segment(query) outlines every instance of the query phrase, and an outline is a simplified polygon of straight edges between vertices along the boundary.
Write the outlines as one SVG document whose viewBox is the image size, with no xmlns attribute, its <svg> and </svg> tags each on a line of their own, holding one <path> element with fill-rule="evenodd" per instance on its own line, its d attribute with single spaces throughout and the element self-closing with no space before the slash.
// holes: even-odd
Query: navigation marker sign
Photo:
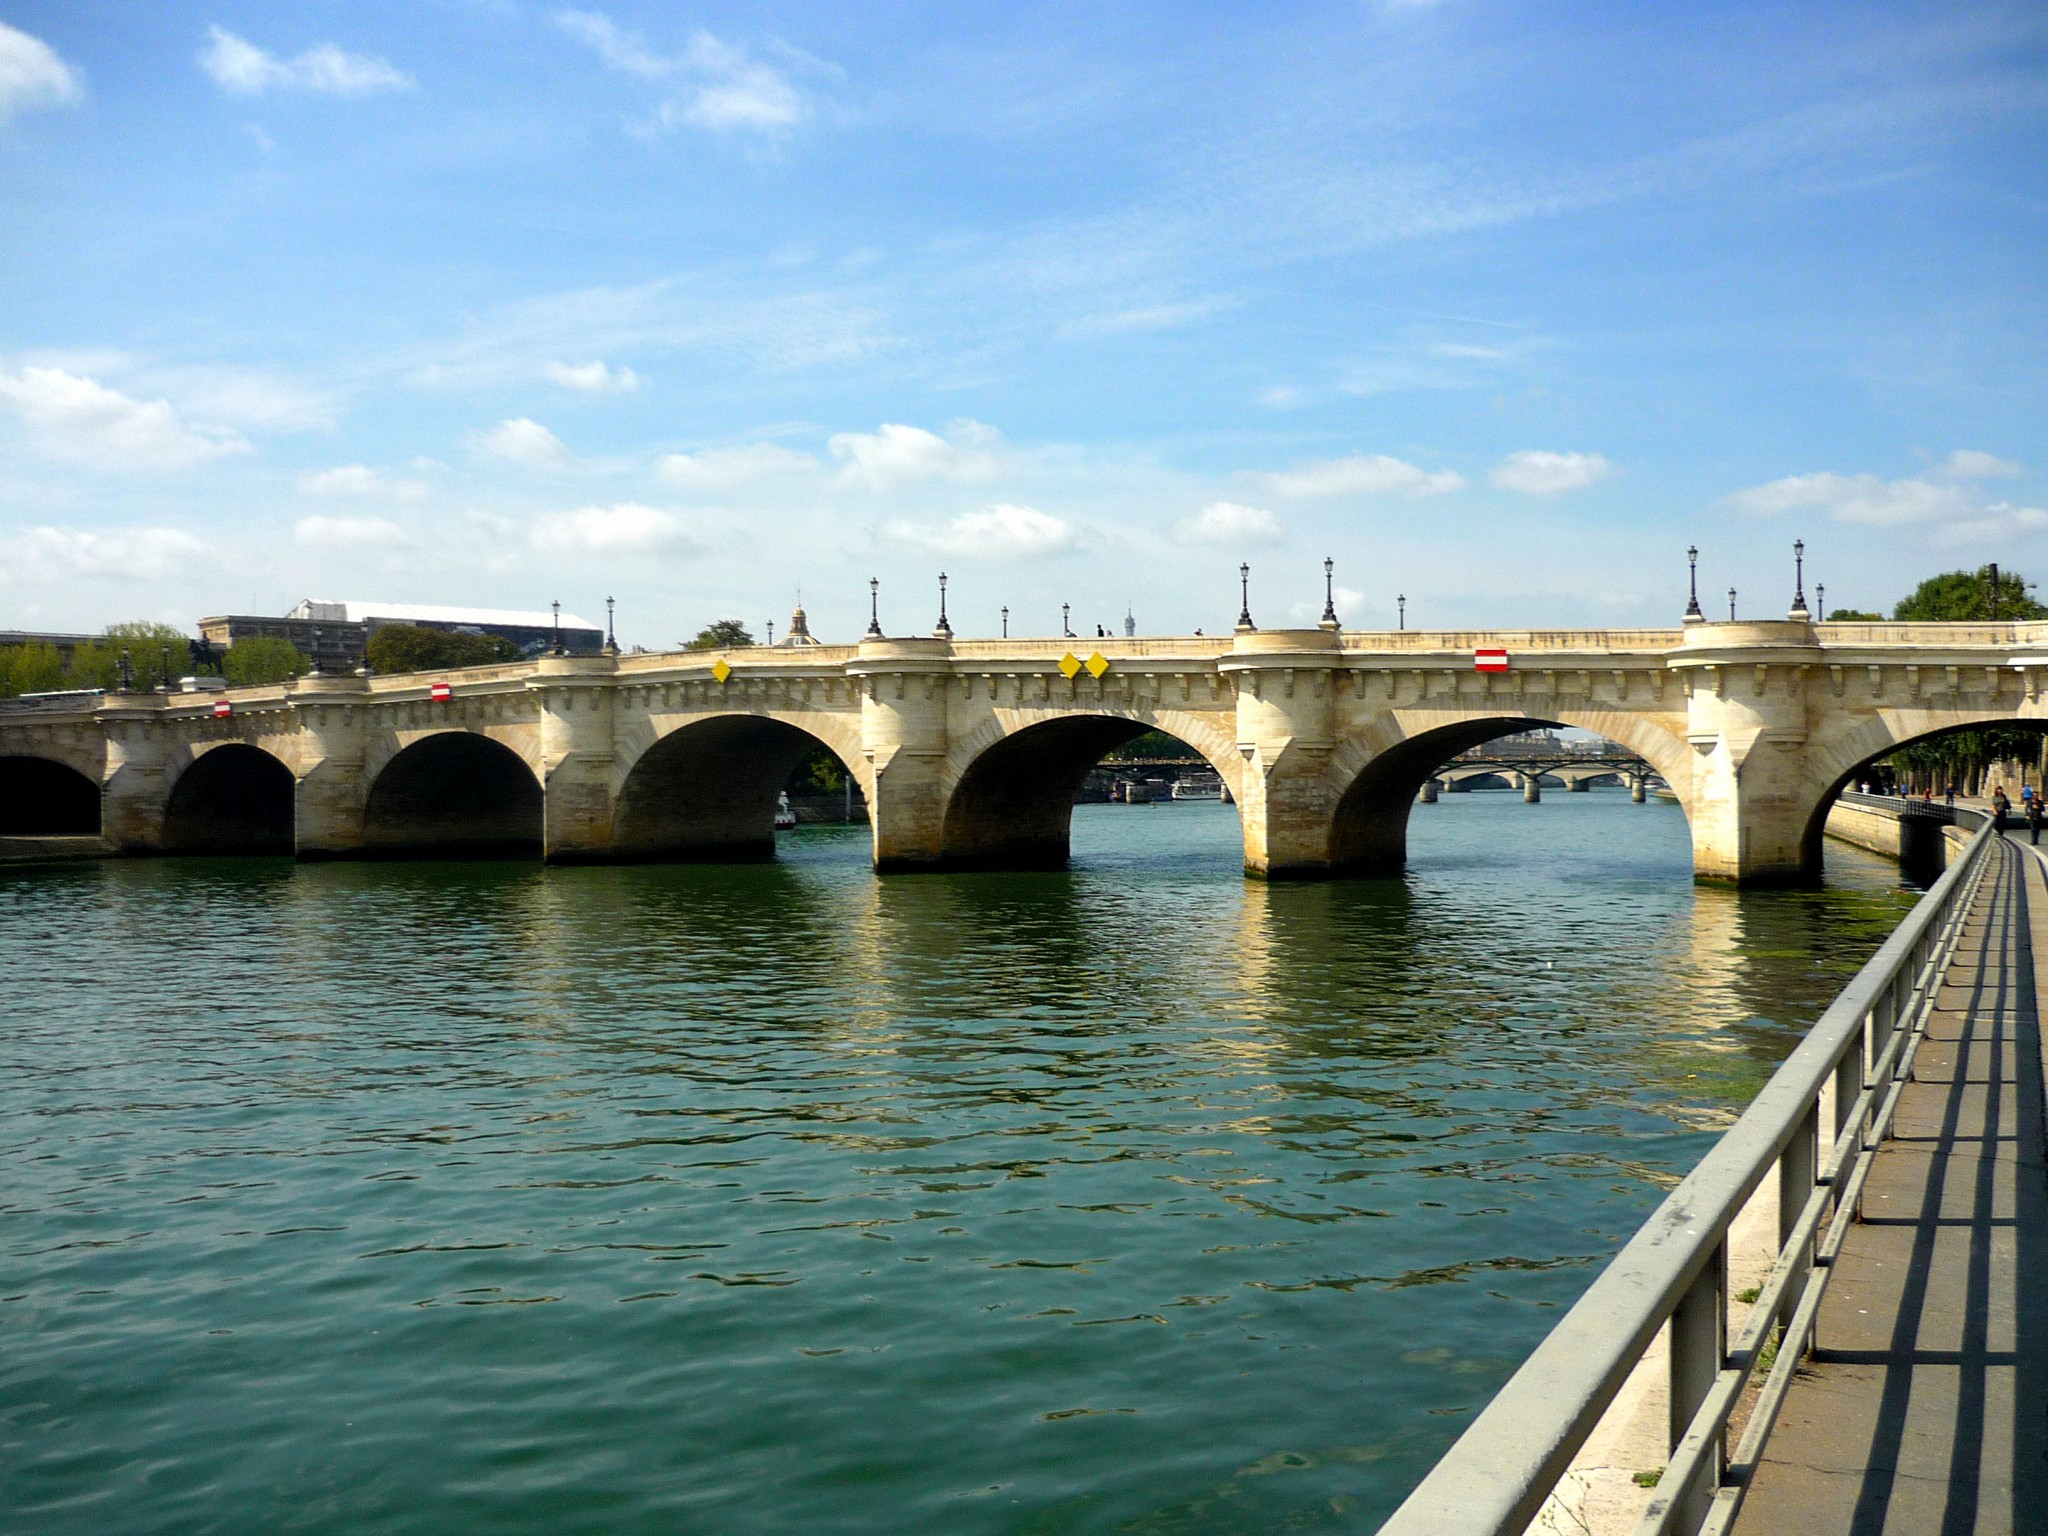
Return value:
<svg viewBox="0 0 2048 1536">
<path fill-rule="evenodd" d="M 1503 648 L 1474 648 L 1474 665 L 1476 670 L 1482 672 L 1507 672 L 1509 668 L 1508 652 Z"/>
</svg>

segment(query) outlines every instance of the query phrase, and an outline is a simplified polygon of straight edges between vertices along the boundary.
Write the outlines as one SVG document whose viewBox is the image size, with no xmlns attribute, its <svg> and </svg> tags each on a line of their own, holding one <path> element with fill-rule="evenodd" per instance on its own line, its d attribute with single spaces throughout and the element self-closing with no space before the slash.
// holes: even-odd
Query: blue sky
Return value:
<svg viewBox="0 0 2048 1536">
<path fill-rule="evenodd" d="M 1391 626 L 1397 592 L 1419 627 L 1668 624 L 1684 606 L 1684 547 L 1697 542 L 1711 611 L 1783 612 L 1795 536 L 1832 603 L 1885 608 L 1927 572 L 1996 559 L 2048 580 L 2048 14 L 2037 5 L 1540 6 L 1493 0 L 1276 6 L 540 5 L 491 0 L 211 5 L 0 1 L 0 627 L 92 628 L 123 618 L 280 611 L 307 595 L 599 611 L 616 594 L 622 642 L 664 646 L 716 615 L 782 623 L 799 590 L 825 639 L 857 635 L 875 574 L 893 632 L 928 629 L 943 567 L 962 633 L 1056 633 L 1063 600 L 1081 628 L 1134 611 L 1144 632 L 1227 627 L 1246 560 L 1262 625 L 1314 622 L 1327 553 L 1352 626 Z"/>
</svg>

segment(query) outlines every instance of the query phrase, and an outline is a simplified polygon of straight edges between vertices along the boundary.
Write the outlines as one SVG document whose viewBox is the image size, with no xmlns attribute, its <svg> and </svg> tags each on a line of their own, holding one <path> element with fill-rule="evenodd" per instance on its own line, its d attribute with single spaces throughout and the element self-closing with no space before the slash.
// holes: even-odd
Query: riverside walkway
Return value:
<svg viewBox="0 0 2048 1536">
<path fill-rule="evenodd" d="M 2048 970 L 2048 885 L 2039 854 L 2015 837 L 1988 851 L 1993 860 L 1939 990 L 1892 1129 L 1864 1189 L 1864 1220 L 1849 1230 L 1819 1314 L 1816 1350 L 1793 1382 L 1734 1529 L 1740 1533 L 1851 1533 L 1855 1536 L 1951 1536 L 2048 1530 L 2048 1179 L 2044 1179 L 2043 1083 L 2040 1032 Z"/>
<path fill-rule="evenodd" d="M 2041 1026 L 2048 1004 L 2048 852 L 1980 825 L 1927 895 L 1814 1026 L 1731 1129 L 1663 1203 L 1382 1528 L 1382 1536 L 1625 1536 L 1736 1532 L 1740 1536 L 1995 1536 L 2048 1531 L 2048 1175 Z M 1731 1296 L 1731 1269 L 1762 1281 Z M 1610 1466 L 1624 1441 L 1637 1473 Z"/>
</svg>

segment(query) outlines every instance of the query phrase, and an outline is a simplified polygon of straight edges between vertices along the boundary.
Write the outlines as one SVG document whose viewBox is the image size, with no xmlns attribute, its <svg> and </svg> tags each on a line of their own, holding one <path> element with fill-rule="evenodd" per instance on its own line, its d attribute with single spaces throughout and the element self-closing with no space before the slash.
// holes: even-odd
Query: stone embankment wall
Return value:
<svg viewBox="0 0 2048 1536">
<path fill-rule="evenodd" d="M 1826 835 L 1865 849 L 1895 858 L 1901 855 L 1901 817 L 1871 808 L 1837 802 L 1830 810 L 1826 822 Z"/>
</svg>

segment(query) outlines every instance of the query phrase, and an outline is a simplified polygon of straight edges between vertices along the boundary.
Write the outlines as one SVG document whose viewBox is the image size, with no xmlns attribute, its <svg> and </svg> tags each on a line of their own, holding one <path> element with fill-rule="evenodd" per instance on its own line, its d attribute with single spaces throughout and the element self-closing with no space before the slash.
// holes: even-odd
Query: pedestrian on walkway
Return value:
<svg viewBox="0 0 2048 1536">
<path fill-rule="evenodd" d="M 2010 802 L 2001 785 L 1993 789 L 1992 804 L 1994 830 L 2002 834 L 2005 829 L 2006 818 L 2010 810 Z"/>
<path fill-rule="evenodd" d="M 2043 799 L 2039 794 L 2027 796 L 2025 803 L 2025 815 L 2030 834 L 2030 843 L 2038 847 L 2044 815 Z"/>
</svg>

